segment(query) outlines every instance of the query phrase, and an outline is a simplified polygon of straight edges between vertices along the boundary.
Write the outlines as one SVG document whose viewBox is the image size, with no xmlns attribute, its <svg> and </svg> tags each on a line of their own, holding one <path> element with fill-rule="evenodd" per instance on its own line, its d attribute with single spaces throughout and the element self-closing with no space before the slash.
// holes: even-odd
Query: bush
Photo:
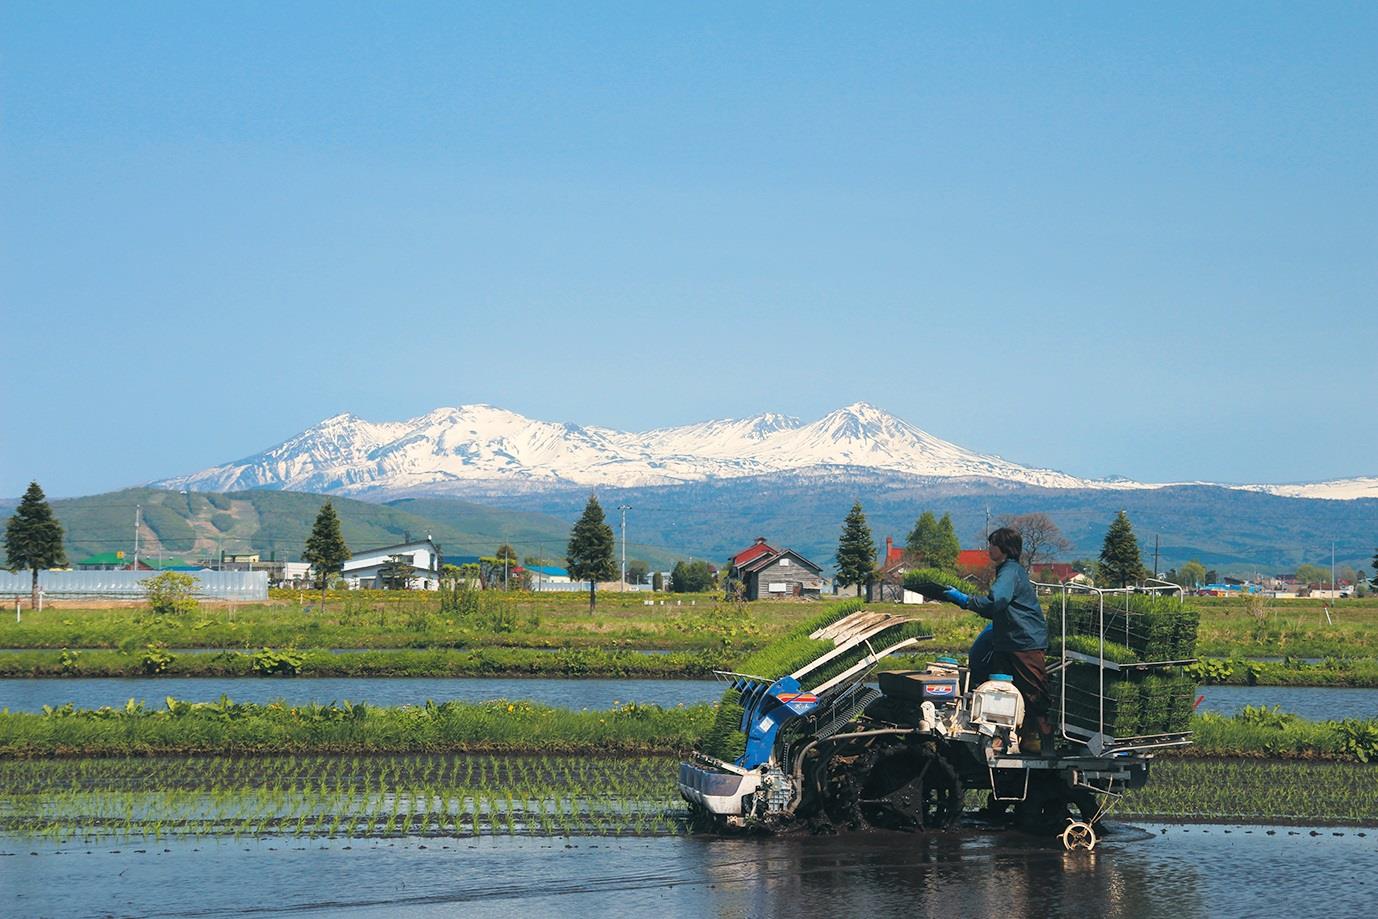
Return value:
<svg viewBox="0 0 1378 919">
<path fill-rule="evenodd" d="M 140 581 L 145 590 L 151 611 L 156 615 L 188 615 L 199 609 L 194 594 L 198 581 L 191 575 L 181 572 L 169 571 Z"/>
<path fill-rule="evenodd" d="M 159 645 L 149 644 L 146 648 L 141 658 L 141 670 L 148 675 L 159 675 L 165 673 L 176 657 L 167 652 L 165 648 Z"/>
<path fill-rule="evenodd" d="M 295 676 L 299 674 L 305 661 L 305 656 L 300 652 L 292 649 L 282 650 L 264 648 L 253 656 L 252 666 L 255 672 L 260 675 L 269 676 L 276 675 Z"/>
</svg>

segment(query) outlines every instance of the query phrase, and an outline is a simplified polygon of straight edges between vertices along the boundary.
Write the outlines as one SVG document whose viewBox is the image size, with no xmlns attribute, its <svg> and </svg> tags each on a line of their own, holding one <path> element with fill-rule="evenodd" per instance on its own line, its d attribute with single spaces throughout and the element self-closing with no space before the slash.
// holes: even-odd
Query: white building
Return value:
<svg viewBox="0 0 1378 919">
<path fill-rule="evenodd" d="M 390 559 L 400 556 L 414 569 L 408 581 L 408 589 L 434 590 L 439 589 L 441 557 L 439 550 L 429 536 L 424 540 L 367 550 L 353 555 L 343 566 L 341 574 L 353 587 L 379 589 L 383 587 L 381 572 Z"/>
</svg>

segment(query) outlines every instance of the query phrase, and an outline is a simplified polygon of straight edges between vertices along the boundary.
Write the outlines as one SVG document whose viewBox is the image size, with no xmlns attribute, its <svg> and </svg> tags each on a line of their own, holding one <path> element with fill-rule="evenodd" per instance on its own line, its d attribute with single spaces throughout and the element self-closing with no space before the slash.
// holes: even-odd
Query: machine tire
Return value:
<svg viewBox="0 0 1378 919">
<path fill-rule="evenodd" d="M 953 826 L 961 817 L 964 797 L 961 783 L 951 763 L 936 748 L 895 745 L 880 751 L 861 784 L 858 803 L 866 823 L 876 827 L 911 831 L 940 830 Z"/>
</svg>

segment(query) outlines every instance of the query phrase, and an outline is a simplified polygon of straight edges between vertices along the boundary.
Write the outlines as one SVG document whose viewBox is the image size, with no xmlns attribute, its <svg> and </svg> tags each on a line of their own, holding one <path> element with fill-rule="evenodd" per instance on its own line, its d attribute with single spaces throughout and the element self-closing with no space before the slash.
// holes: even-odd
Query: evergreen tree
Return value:
<svg viewBox="0 0 1378 919">
<path fill-rule="evenodd" d="M 960 553 L 960 544 L 949 514 L 945 513 L 938 523 L 938 531 L 934 546 L 930 554 L 929 563 L 934 567 L 946 569 L 955 569 L 957 560 Z"/>
<path fill-rule="evenodd" d="M 1099 579 L 1112 586 L 1119 587 L 1127 586 L 1141 579 L 1144 571 L 1141 560 L 1139 546 L 1128 517 L 1124 511 L 1120 511 L 1108 529 L 1099 558 Z"/>
<path fill-rule="evenodd" d="M 861 586 L 870 582 L 874 569 L 876 553 L 871 532 L 859 502 L 856 502 L 846 517 L 835 558 L 838 565 L 838 583 L 843 586 L 856 585 L 858 598 L 861 594 Z"/>
<path fill-rule="evenodd" d="M 1371 567 L 1375 570 L 1375 576 L 1372 580 L 1372 585 L 1376 588 L 1378 588 L 1378 548 L 1376 548 L 1374 558 L 1373 558 Z"/>
<path fill-rule="evenodd" d="M 12 571 L 27 569 L 32 572 L 32 606 L 37 609 L 39 596 L 38 575 L 40 570 L 68 564 L 63 545 L 63 529 L 52 513 L 42 490 L 36 481 L 31 482 L 14 513 L 6 524 L 5 541 L 8 568 Z"/>
<path fill-rule="evenodd" d="M 924 511 L 907 537 L 906 548 L 925 564 L 932 564 L 929 560 L 931 554 L 937 546 L 939 534 L 939 525 L 937 519 L 931 511 Z"/>
<path fill-rule="evenodd" d="M 351 554 L 343 538 L 340 521 L 331 503 L 328 499 L 321 508 L 306 543 L 302 558 L 313 566 L 322 591 L 322 607 L 326 601 L 326 593 L 331 575 L 339 573 Z"/>
<path fill-rule="evenodd" d="M 600 580 L 609 581 L 618 573 L 614 557 L 614 538 L 611 528 L 606 524 L 604 513 L 595 495 L 591 495 L 581 516 L 574 526 L 568 543 L 566 561 L 571 577 L 577 580 L 586 580 L 589 584 L 589 612 L 594 612 L 596 600 L 596 582 Z"/>
<path fill-rule="evenodd" d="M 412 563 L 412 557 L 406 554 L 390 555 L 388 560 L 381 565 L 379 571 L 379 578 L 384 589 L 395 590 L 406 590 L 410 588 L 410 581 L 416 570 Z"/>
</svg>

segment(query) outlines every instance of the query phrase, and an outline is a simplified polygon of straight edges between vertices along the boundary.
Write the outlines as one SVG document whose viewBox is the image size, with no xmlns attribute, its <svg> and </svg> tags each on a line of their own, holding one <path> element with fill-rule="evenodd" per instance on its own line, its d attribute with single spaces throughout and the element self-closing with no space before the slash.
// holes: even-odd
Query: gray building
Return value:
<svg viewBox="0 0 1378 919">
<path fill-rule="evenodd" d="M 748 600 L 792 597 L 818 599 L 821 595 L 824 581 L 821 568 L 794 550 L 786 548 L 762 553 L 734 568 L 733 575 L 742 584 L 743 596 Z"/>
</svg>

